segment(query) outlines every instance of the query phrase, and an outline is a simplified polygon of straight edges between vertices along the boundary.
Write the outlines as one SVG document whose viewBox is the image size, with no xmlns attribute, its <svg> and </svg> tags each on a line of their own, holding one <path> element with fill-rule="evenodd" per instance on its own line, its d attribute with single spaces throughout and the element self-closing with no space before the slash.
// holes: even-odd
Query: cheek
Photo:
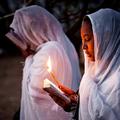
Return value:
<svg viewBox="0 0 120 120">
<path fill-rule="evenodd" d="M 93 56 L 94 52 L 94 44 L 92 42 L 88 45 L 89 51 Z"/>
<path fill-rule="evenodd" d="M 94 46 L 90 46 L 92 47 L 91 52 L 92 57 L 94 60 L 94 55 L 95 57 L 94 52 Z"/>
<path fill-rule="evenodd" d="M 94 56 L 94 41 L 92 44 L 92 48 L 93 54 Z"/>
</svg>

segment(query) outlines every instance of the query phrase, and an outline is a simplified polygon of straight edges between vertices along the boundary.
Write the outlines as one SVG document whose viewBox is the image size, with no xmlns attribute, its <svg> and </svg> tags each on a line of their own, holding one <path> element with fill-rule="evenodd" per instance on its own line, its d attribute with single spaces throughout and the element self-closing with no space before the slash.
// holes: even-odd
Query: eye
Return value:
<svg viewBox="0 0 120 120">
<path fill-rule="evenodd" d="M 90 42 L 90 37 L 89 36 L 85 36 L 84 39 L 84 41 L 88 42 L 89 40 Z"/>
</svg>

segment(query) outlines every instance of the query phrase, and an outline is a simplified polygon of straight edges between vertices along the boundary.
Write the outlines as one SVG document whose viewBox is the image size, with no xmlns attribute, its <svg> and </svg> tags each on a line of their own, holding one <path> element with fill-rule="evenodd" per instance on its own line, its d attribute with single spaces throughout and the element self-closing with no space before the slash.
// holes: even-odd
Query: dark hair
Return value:
<svg viewBox="0 0 120 120">
<path fill-rule="evenodd" d="M 90 22 L 91 24 L 90 18 L 88 16 L 84 16 L 83 18 L 83 22 Z"/>
<path fill-rule="evenodd" d="M 82 25 L 84 22 L 89 24 L 91 27 L 92 30 L 92 24 L 90 18 L 88 16 L 84 16 L 83 18 Z"/>
</svg>

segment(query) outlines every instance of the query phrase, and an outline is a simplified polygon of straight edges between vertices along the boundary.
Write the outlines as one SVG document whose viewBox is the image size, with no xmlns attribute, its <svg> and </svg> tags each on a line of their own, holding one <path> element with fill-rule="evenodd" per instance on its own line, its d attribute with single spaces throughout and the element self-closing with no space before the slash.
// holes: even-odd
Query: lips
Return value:
<svg viewBox="0 0 120 120">
<path fill-rule="evenodd" d="M 85 53 L 88 57 L 92 57 L 91 56 L 89 53 L 90 52 L 85 51 Z"/>
<path fill-rule="evenodd" d="M 89 54 L 86 55 L 89 57 L 91 57 L 91 55 Z"/>
</svg>

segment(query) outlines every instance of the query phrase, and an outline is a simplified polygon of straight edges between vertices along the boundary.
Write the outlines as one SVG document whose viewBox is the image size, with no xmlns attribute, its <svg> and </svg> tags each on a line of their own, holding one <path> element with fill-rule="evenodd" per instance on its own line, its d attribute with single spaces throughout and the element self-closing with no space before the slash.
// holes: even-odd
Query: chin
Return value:
<svg viewBox="0 0 120 120">
<path fill-rule="evenodd" d="M 88 58 L 88 59 L 93 62 L 95 62 L 95 58 L 91 57 Z"/>
</svg>

